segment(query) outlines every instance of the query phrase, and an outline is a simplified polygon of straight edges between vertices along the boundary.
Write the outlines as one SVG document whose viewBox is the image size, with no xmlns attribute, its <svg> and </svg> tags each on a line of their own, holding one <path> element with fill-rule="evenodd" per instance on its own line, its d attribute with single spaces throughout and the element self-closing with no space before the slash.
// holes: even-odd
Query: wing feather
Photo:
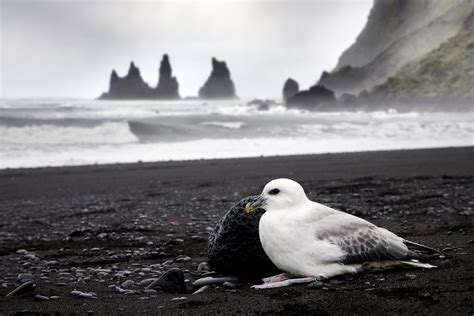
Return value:
<svg viewBox="0 0 474 316">
<path fill-rule="evenodd" d="M 341 261 L 343 263 L 361 263 L 373 261 L 390 260 L 399 260 L 406 259 L 409 251 L 402 238 L 383 228 L 377 226 L 357 217 L 343 213 L 330 216 L 322 221 L 318 226 L 320 229 L 317 233 L 317 238 L 327 241 L 340 247 L 345 254 Z"/>
</svg>

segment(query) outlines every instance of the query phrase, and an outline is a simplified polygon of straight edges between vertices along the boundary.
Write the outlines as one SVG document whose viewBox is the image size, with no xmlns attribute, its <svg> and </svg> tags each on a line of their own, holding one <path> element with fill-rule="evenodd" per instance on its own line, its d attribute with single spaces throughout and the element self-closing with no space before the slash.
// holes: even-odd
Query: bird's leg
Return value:
<svg viewBox="0 0 474 316">
<path fill-rule="evenodd" d="M 267 282 L 260 285 L 255 285 L 250 288 L 259 289 L 266 289 L 275 288 L 286 287 L 294 284 L 307 283 L 311 282 L 316 280 L 318 278 L 312 277 L 306 277 L 302 278 L 298 278 L 288 279 L 281 281 L 271 282 Z"/>
<path fill-rule="evenodd" d="M 264 278 L 262 278 L 262 281 L 265 283 L 270 283 L 282 281 L 290 279 L 293 277 L 291 274 L 286 273 L 282 273 L 280 274 Z"/>
</svg>

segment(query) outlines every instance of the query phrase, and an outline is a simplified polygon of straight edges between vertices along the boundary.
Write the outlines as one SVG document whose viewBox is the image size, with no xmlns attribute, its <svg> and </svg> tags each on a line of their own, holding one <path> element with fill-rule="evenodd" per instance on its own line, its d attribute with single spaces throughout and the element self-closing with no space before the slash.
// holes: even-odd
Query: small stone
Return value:
<svg viewBox="0 0 474 316">
<path fill-rule="evenodd" d="M 58 261 L 47 261 L 46 264 L 48 266 L 53 266 L 58 265 Z"/>
<path fill-rule="evenodd" d="M 188 256 L 183 257 L 179 258 L 175 261 L 178 262 L 187 262 L 192 260 L 192 258 Z"/>
<path fill-rule="evenodd" d="M 223 286 L 228 289 L 234 289 L 238 287 L 238 285 L 234 283 L 226 281 L 226 282 L 223 283 Z"/>
<path fill-rule="evenodd" d="M 135 284 L 136 283 L 132 280 L 128 280 L 124 281 L 121 285 L 121 287 L 125 289 L 129 289 L 133 287 Z"/>
<path fill-rule="evenodd" d="M 203 278 L 197 279 L 197 280 L 193 282 L 193 286 L 196 287 L 200 287 L 205 285 L 220 284 L 224 283 L 225 282 L 237 282 L 239 278 L 235 277 L 205 277 Z"/>
<path fill-rule="evenodd" d="M 320 281 L 316 280 L 317 281 L 314 281 L 308 284 L 307 287 L 309 289 L 320 289 L 324 287 L 324 283 Z"/>
<path fill-rule="evenodd" d="M 96 299 L 97 297 L 98 296 L 94 293 L 92 292 L 86 293 L 88 292 L 83 292 L 76 290 L 74 290 L 69 293 L 73 296 L 76 296 L 80 298 L 92 299 Z"/>
<path fill-rule="evenodd" d="M 55 300 L 60 299 L 60 296 L 50 296 L 51 301 L 52 300 Z"/>
<path fill-rule="evenodd" d="M 149 279 L 145 279 L 141 281 L 140 282 L 139 284 L 143 286 L 147 286 L 152 283 L 156 281 L 159 278 L 147 278 Z"/>
<path fill-rule="evenodd" d="M 209 271 L 209 267 L 207 262 L 202 262 L 198 265 L 197 270 L 197 272 L 200 273 L 204 271 Z"/>
<path fill-rule="evenodd" d="M 34 276 L 30 273 L 21 273 L 17 276 L 17 280 L 22 283 L 26 283 L 25 282 L 34 280 Z"/>
<path fill-rule="evenodd" d="M 92 293 L 82 293 L 78 296 L 81 298 L 94 299 L 96 299 L 96 296 Z"/>
<path fill-rule="evenodd" d="M 41 301 L 48 301 L 50 298 L 49 297 L 37 294 L 37 295 L 34 296 L 35 299 Z"/>
<path fill-rule="evenodd" d="M 171 301 L 184 300 L 188 299 L 188 298 L 183 296 L 181 297 L 176 297 L 171 299 Z"/>
<path fill-rule="evenodd" d="M 148 285 L 145 289 L 153 289 L 157 287 L 165 292 L 170 293 L 184 293 L 186 290 L 184 279 L 184 275 L 182 270 L 178 268 L 172 268 L 166 272 L 155 281 Z"/>
<path fill-rule="evenodd" d="M 159 292 L 153 289 L 145 289 L 143 292 L 147 294 L 156 294 Z"/>
<path fill-rule="evenodd" d="M 191 294 L 193 295 L 205 292 L 207 290 L 210 288 L 210 285 L 205 285 L 207 286 L 204 286 L 200 288 Z"/>
</svg>

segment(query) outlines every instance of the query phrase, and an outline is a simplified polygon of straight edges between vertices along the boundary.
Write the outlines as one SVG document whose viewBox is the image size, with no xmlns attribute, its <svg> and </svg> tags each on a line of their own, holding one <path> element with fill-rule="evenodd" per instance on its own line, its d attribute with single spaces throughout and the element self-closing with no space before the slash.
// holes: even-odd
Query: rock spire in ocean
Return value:
<svg viewBox="0 0 474 316">
<path fill-rule="evenodd" d="M 180 99 L 179 90 L 179 86 L 178 82 L 176 78 L 172 76 L 172 70 L 168 55 L 164 54 L 161 62 L 159 72 L 159 80 L 155 92 L 156 97 L 160 99 Z"/>
<path fill-rule="evenodd" d="M 299 86 L 298 82 L 297 82 L 291 78 L 288 78 L 285 83 L 283 89 L 283 99 L 286 103 L 286 101 L 297 93 L 299 92 Z"/>
<path fill-rule="evenodd" d="M 314 85 L 308 90 L 304 90 L 297 93 L 293 96 L 288 99 L 286 104 L 288 108 L 302 108 L 312 110 L 316 110 L 324 108 L 325 110 L 332 107 L 336 100 L 334 92 L 321 85 Z"/>
<path fill-rule="evenodd" d="M 176 78 L 172 76 L 172 69 L 170 64 L 168 55 L 165 54 L 161 62 L 159 73 L 159 80 L 156 88 L 151 88 L 143 79 L 141 75 L 140 70 L 132 60 L 127 75 L 120 78 L 115 70 L 113 70 L 110 76 L 109 91 L 101 95 L 100 99 L 119 100 L 158 99 L 180 99 L 178 82 Z"/>
<path fill-rule="evenodd" d="M 234 83 L 233 83 L 229 69 L 224 61 L 219 61 L 213 57 L 212 60 L 212 70 L 210 75 L 204 85 L 200 88 L 199 93 L 199 97 L 202 99 L 232 99 L 237 97 L 236 95 Z"/>
</svg>

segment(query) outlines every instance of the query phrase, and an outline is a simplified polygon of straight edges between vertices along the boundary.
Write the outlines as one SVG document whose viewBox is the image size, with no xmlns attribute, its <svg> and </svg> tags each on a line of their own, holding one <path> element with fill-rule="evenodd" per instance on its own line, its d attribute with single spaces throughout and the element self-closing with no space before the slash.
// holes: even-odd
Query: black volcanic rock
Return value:
<svg viewBox="0 0 474 316">
<path fill-rule="evenodd" d="M 227 67 L 226 63 L 223 61 L 219 61 L 213 57 L 212 60 L 212 71 L 204 86 L 200 88 L 199 93 L 199 97 L 202 99 L 231 99 L 236 98 L 235 86 L 231 78 L 230 72 Z"/>
<path fill-rule="evenodd" d="M 260 217 L 266 212 L 262 209 L 257 209 L 250 213 L 246 213 L 244 210 L 245 203 L 256 201 L 257 196 L 252 196 L 243 199 L 233 206 L 218 223 L 209 238 L 208 245 L 208 261 L 211 267 L 218 273 L 227 274 L 248 276 L 253 275 L 269 275 L 277 270 L 265 253 L 260 243 L 258 230 Z"/>
<path fill-rule="evenodd" d="M 297 82 L 291 78 L 288 78 L 285 83 L 283 89 L 283 98 L 285 102 L 290 98 L 294 96 L 295 94 L 299 92 L 299 86 L 298 82 Z"/>
<path fill-rule="evenodd" d="M 166 99 L 171 100 L 176 99 L 180 99 L 178 82 L 176 78 L 172 76 L 172 71 L 168 56 L 165 54 L 161 62 L 159 73 L 159 79 L 156 89 L 152 88 L 142 79 L 139 68 L 137 68 L 132 60 L 128 73 L 125 77 L 119 77 L 115 70 L 112 71 L 110 79 L 109 91 L 101 95 L 98 99 L 115 100 L 130 100 L 145 99 L 149 100 L 158 99 Z"/>
<path fill-rule="evenodd" d="M 159 80 L 156 88 L 153 94 L 159 99 L 180 99 L 179 90 L 179 85 L 176 78 L 172 76 L 172 70 L 169 59 L 168 54 L 164 54 L 160 65 L 159 74 Z"/>
<path fill-rule="evenodd" d="M 130 64 L 128 73 L 125 77 L 121 78 L 118 76 L 115 70 L 112 71 L 110 78 L 110 84 L 108 93 L 103 93 L 100 99 L 149 99 L 152 95 L 152 91 L 150 87 L 144 81 L 141 76 L 139 68 L 136 67 L 133 61 Z"/>
<path fill-rule="evenodd" d="M 335 103 L 336 100 L 334 92 L 328 89 L 323 86 L 315 85 L 308 90 L 304 90 L 296 94 L 292 97 L 288 99 L 286 104 L 288 108 L 301 108 L 313 110 L 318 109 L 322 107 L 330 106 Z"/>
</svg>

